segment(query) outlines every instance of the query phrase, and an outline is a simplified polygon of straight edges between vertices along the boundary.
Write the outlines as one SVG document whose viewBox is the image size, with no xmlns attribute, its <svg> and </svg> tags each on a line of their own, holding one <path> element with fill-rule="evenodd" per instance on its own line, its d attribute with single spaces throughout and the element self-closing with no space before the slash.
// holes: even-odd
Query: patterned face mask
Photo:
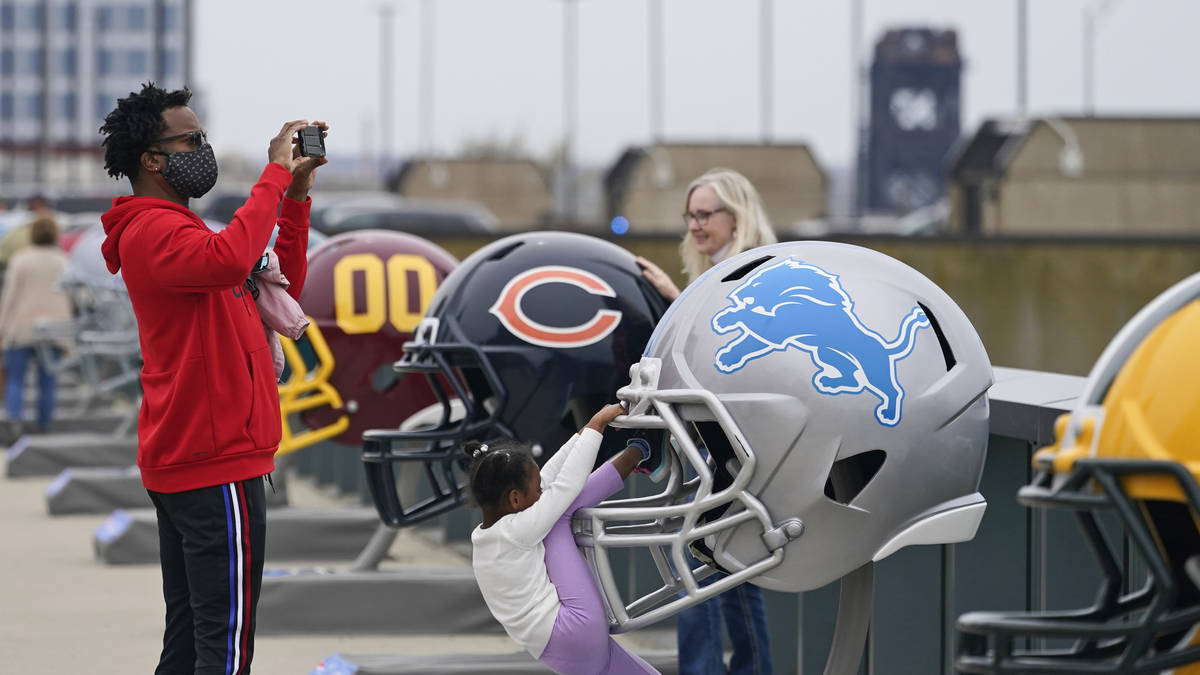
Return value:
<svg viewBox="0 0 1200 675">
<path fill-rule="evenodd" d="M 218 175 L 218 167 L 211 144 L 206 143 L 195 150 L 166 153 L 167 165 L 162 174 L 167 183 L 182 196 L 189 198 L 200 198 L 215 186 Z"/>
</svg>

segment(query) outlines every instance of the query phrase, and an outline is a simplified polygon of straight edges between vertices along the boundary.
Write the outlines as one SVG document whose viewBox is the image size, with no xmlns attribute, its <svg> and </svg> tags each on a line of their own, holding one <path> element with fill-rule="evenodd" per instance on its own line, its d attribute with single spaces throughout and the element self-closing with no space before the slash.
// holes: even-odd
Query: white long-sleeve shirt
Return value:
<svg viewBox="0 0 1200 675">
<path fill-rule="evenodd" d="M 540 471 L 544 491 L 538 501 L 524 511 L 504 516 L 488 528 L 476 527 L 472 534 L 472 565 L 482 595 L 492 614 L 515 642 L 536 658 L 540 656 L 549 642 L 560 604 L 556 589 L 550 581 L 545 564 L 543 539 L 580 493 L 595 462 L 602 435 L 590 428 L 568 440 Z"/>
</svg>

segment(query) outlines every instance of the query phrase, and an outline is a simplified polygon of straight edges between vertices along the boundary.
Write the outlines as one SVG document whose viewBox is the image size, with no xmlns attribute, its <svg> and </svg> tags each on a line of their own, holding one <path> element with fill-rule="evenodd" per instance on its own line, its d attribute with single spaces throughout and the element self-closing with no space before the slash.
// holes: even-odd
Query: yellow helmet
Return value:
<svg viewBox="0 0 1200 675">
<path fill-rule="evenodd" d="M 1122 334 L 1133 350 L 1114 350 L 1112 361 L 1125 356 L 1119 363 L 1109 363 L 1102 373 L 1092 372 L 1084 396 L 1103 397 L 1099 405 L 1084 405 L 1072 413 L 1061 416 L 1056 424 L 1056 443 L 1035 454 L 1034 467 L 1061 476 L 1069 475 L 1079 459 L 1090 458 L 1177 463 L 1193 476 L 1200 475 L 1200 347 L 1200 299 L 1193 299 L 1164 317 L 1139 315 Z M 1189 501 L 1182 486 L 1172 475 L 1158 470 L 1143 472 L 1122 472 L 1120 480 L 1126 494 L 1137 500 Z M 1115 379 L 1106 376 L 1116 370 Z"/>
<path fill-rule="evenodd" d="M 1071 509 L 1076 515 L 1088 547 L 1097 560 L 1103 582 L 1093 607 L 1065 612 L 973 612 L 959 617 L 957 627 L 962 634 L 957 670 L 969 673 L 1118 673 L 1149 672 L 1200 675 L 1200 361 L 1200 273 L 1177 283 L 1146 306 L 1120 330 L 1095 364 L 1073 411 L 1056 420 L 1056 442 L 1034 454 L 1034 479 L 1018 491 L 1018 502 L 1031 507 Z M 1105 537 L 1096 515 L 1102 512 L 1116 514 L 1129 554 L 1122 551 L 1122 542 Z M 1037 645 L 1039 637 L 1074 640 L 1069 649 L 1019 648 L 1022 640 Z"/>
<path fill-rule="evenodd" d="M 282 436 L 276 455 L 285 455 L 313 444 L 336 437 L 349 427 L 350 421 L 344 410 L 343 401 L 337 390 L 328 381 L 334 366 L 334 360 L 317 324 L 310 319 L 305 336 L 310 344 L 314 359 L 306 360 L 296 342 L 281 335 L 280 341 L 288 368 L 285 379 L 278 384 L 282 422 Z M 288 416 L 317 408 L 328 408 L 336 414 L 334 420 L 322 426 L 298 432 L 293 432 Z"/>
</svg>

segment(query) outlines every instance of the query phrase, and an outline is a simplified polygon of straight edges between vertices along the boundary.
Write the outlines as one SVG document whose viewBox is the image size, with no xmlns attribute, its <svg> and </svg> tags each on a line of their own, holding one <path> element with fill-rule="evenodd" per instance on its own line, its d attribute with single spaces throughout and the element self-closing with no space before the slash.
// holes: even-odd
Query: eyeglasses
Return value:
<svg viewBox="0 0 1200 675">
<path fill-rule="evenodd" d="M 160 138 L 151 142 L 151 145 L 166 142 L 182 139 L 187 139 L 188 144 L 194 148 L 199 148 L 207 143 L 206 133 L 201 130 L 194 130 L 184 133 Z M 156 154 L 168 154 L 159 152 Z"/>
<path fill-rule="evenodd" d="M 711 211 L 705 210 L 697 210 L 693 212 L 685 211 L 682 215 L 682 219 L 685 227 L 689 226 L 693 219 L 701 226 L 706 225 L 708 221 L 714 214 L 722 212 L 729 213 L 728 208 L 720 207 Z"/>
</svg>

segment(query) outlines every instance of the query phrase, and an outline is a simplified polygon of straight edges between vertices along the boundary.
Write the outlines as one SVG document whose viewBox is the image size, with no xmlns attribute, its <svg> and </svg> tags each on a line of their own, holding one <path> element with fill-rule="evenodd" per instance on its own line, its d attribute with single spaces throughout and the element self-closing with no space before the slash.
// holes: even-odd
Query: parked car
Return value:
<svg viewBox="0 0 1200 675">
<path fill-rule="evenodd" d="M 5 201 L 10 212 L 21 212 L 27 208 L 29 199 L 36 195 L 45 198 L 56 213 L 69 214 L 103 212 L 111 208 L 114 197 L 128 193 L 128 183 L 113 183 L 105 187 L 92 189 L 82 189 L 66 191 L 54 188 L 36 188 L 27 186 L 13 190 L 8 186 L 0 186 L 0 200 Z"/>
<path fill-rule="evenodd" d="M 60 213 L 73 214 L 85 214 L 108 211 L 112 206 L 114 197 L 122 192 L 114 192 L 114 194 L 74 195 L 67 195 L 51 198 L 51 206 Z"/>
<path fill-rule="evenodd" d="M 328 214 L 333 210 L 344 207 L 388 209 L 404 205 L 405 199 L 394 193 L 376 190 L 330 192 L 314 191 L 312 195 L 312 206 L 310 212 L 310 225 L 313 229 L 322 230 Z M 234 214 L 247 200 L 249 192 L 217 193 L 203 198 L 200 213 L 205 219 L 227 223 L 232 220 Z"/>
<path fill-rule="evenodd" d="M 199 208 L 196 212 L 207 221 L 213 221 L 223 223 L 231 221 L 235 211 L 243 206 L 249 197 L 249 190 L 239 193 L 232 192 L 207 195 L 200 200 Z"/>
<path fill-rule="evenodd" d="M 345 232 L 367 229 L 378 229 L 398 231 L 425 237 L 445 235 L 488 235 L 497 232 L 498 226 L 496 218 L 484 208 L 471 205 L 448 205 L 407 201 L 390 207 L 376 207 L 357 204 L 350 204 L 332 207 L 323 214 L 320 224 L 314 222 L 312 227 L 319 227 L 325 234 L 333 235 Z"/>
<path fill-rule="evenodd" d="M 329 237 L 321 232 L 310 229 L 308 237 L 307 250 L 310 254 L 312 250 L 326 241 Z M 205 223 L 209 228 L 215 232 L 221 232 L 227 225 L 227 223 L 219 221 L 209 218 L 205 218 Z M 267 249 L 273 248 L 278 231 L 277 226 L 273 231 L 271 236 L 268 242 Z"/>
<path fill-rule="evenodd" d="M 88 230 L 101 222 L 101 212 L 85 212 L 64 214 L 60 220 L 59 246 L 65 251 L 70 252 L 81 236 Z"/>
<path fill-rule="evenodd" d="M 314 192 L 312 206 L 310 213 L 310 222 L 312 227 L 321 230 L 330 216 L 340 210 L 348 207 L 359 209 L 389 209 L 403 206 L 407 202 L 404 198 L 393 192 L 376 190 L 366 191 Z"/>
</svg>

